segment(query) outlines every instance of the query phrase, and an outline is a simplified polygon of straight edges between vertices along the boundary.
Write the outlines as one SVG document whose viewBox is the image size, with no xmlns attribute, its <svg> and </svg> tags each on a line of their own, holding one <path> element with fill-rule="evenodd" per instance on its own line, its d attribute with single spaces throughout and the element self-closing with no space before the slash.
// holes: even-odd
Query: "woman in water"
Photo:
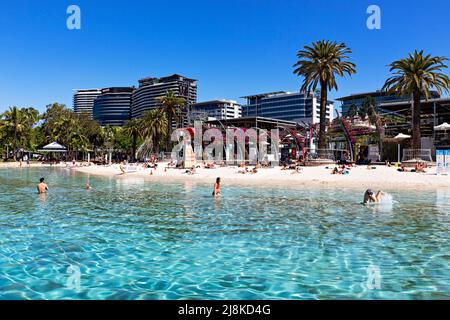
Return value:
<svg viewBox="0 0 450 320">
<path fill-rule="evenodd" d="M 220 195 L 220 183 L 221 179 L 219 176 L 216 180 L 216 181 L 214 185 L 214 189 L 212 195 L 215 196 Z"/>
</svg>

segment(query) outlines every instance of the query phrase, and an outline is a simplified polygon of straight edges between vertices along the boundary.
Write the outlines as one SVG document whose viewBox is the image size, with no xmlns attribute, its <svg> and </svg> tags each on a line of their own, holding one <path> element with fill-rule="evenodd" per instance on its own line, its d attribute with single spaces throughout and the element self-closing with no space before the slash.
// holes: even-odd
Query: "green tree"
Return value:
<svg viewBox="0 0 450 320">
<path fill-rule="evenodd" d="M 328 91 L 334 89 L 338 89 L 336 78 L 337 75 L 342 77 L 346 74 L 351 75 L 356 73 L 355 64 L 346 60 L 352 52 L 344 43 L 340 43 L 324 40 L 313 42 L 311 46 L 305 46 L 304 49 L 297 53 L 298 60 L 294 67 L 294 73 L 305 78 L 301 90 L 309 92 L 315 91 L 318 85 L 320 85 L 321 94 L 320 97 L 320 117 L 319 140 L 319 149 L 326 149 L 326 107 L 328 99 Z"/>
<path fill-rule="evenodd" d="M 38 111 L 32 108 L 19 108 L 14 106 L 12 107 L 1 115 L 0 125 L 2 128 L 4 143 L 8 144 L 11 143 L 13 150 L 13 159 L 16 160 L 18 147 L 29 147 L 31 144 L 31 135 L 33 127 L 38 120 Z"/>
<path fill-rule="evenodd" d="M 383 90 L 403 97 L 407 96 L 413 101 L 412 120 L 412 129 L 413 135 L 412 139 L 413 149 L 421 149 L 421 97 L 429 98 L 431 88 L 435 88 L 440 94 L 444 91 L 448 92 L 450 88 L 450 80 L 448 76 L 442 72 L 448 66 L 444 63 L 448 60 L 446 57 L 425 55 L 423 51 L 415 51 L 409 54 L 406 58 L 392 62 L 389 66 L 393 76 L 387 79 L 383 87 Z"/>
<path fill-rule="evenodd" d="M 143 114 L 142 123 L 142 136 L 145 138 L 150 138 L 152 142 L 152 145 L 154 153 L 158 154 L 160 145 L 162 140 L 166 137 L 167 133 L 167 117 L 165 111 L 162 109 L 156 109 L 147 111 Z"/>
<path fill-rule="evenodd" d="M 363 109 L 365 113 L 365 116 L 369 118 L 370 123 L 375 125 L 377 133 L 377 137 L 380 156 L 382 159 L 383 155 L 383 142 L 385 135 L 385 130 L 383 122 L 375 100 L 372 96 L 367 96 L 363 103 Z"/>
<path fill-rule="evenodd" d="M 170 138 L 173 120 L 179 121 L 179 115 L 181 110 L 186 104 L 186 100 L 183 98 L 177 96 L 172 90 L 168 90 L 165 96 L 159 97 L 158 96 L 157 100 L 162 106 L 166 114 L 167 120 L 167 135 L 168 135 L 166 147 L 166 151 L 170 151 L 170 145 L 171 143 Z"/>
<path fill-rule="evenodd" d="M 132 159 L 135 160 L 136 158 L 136 154 L 138 138 L 143 135 L 142 134 L 142 120 L 140 119 L 130 119 L 126 124 L 124 128 L 124 133 L 132 139 Z"/>
<path fill-rule="evenodd" d="M 349 108 L 347 112 L 347 116 L 351 118 L 355 117 L 358 113 L 358 109 L 359 109 L 357 105 L 356 104 L 352 104 Z"/>
</svg>

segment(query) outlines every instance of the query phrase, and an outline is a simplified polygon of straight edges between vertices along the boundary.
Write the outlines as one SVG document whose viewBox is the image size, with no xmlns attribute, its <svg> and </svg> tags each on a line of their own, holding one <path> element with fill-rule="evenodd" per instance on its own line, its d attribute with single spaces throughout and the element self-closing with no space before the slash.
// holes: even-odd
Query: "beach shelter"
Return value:
<svg viewBox="0 0 450 320">
<path fill-rule="evenodd" d="M 445 131 L 450 130 L 450 124 L 449 124 L 446 122 L 445 122 L 442 124 L 434 127 L 434 130 L 439 131 Z"/>
<path fill-rule="evenodd" d="M 56 142 L 53 142 L 49 144 L 38 150 L 38 152 L 49 152 L 62 153 L 66 153 L 67 151 L 66 147 L 65 147 L 60 144 Z"/>
<path fill-rule="evenodd" d="M 398 163 L 400 163 L 400 144 L 403 140 L 410 139 L 411 137 L 410 135 L 406 135 L 406 134 L 401 133 L 399 134 L 392 139 L 395 140 L 398 142 Z"/>
</svg>

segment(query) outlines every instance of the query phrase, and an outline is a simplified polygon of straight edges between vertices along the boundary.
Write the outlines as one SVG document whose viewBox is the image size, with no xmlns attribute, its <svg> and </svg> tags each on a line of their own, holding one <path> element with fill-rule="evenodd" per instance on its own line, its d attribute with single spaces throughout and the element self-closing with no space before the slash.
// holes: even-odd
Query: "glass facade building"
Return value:
<svg viewBox="0 0 450 320">
<path fill-rule="evenodd" d="M 252 117 L 256 116 L 289 121 L 311 123 L 318 123 L 320 119 L 320 99 L 314 93 L 306 94 L 301 92 L 295 93 L 281 91 L 277 92 L 267 93 L 242 97 L 247 99 L 247 105 L 244 106 L 243 111 L 243 116 L 248 117 Z M 331 121 L 334 116 L 334 103 L 328 100 L 327 105 L 326 117 Z"/>
<path fill-rule="evenodd" d="M 372 97 L 375 101 L 376 105 L 380 105 L 384 103 L 405 102 L 409 101 L 409 97 L 404 97 L 398 96 L 394 94 L 389 94 L 386 92 L 380 90 L 376 90 L 378 91 L 364 93 L 354 94 L 344 97 L 336 99 L 341 102 L 342 115 L 346 116 L 350 108 L 354 105 L 359 108 L 362 107 L 364 102 L 368 96 Z M 440 97 L 439 93 L 431 90 L 430 95 L 430 99 L 435 99 Z"/>
<path fill-rule="evenodd" d="M 242 117 L 242 106 L 235 101 L 222 99 L 223 100 L 216 100 L 208 101 L 197 103 L 192 105 L 191 110 L 191 116 L 194 120 L 196 119 L 209 120 L 222 120 L 229 119 L 238 118 Z"/>
<path fill-rule="evenodd" d="M 113 126 L 122 126 L 130 119 L 131 109 L 132 94 L 134 90 L 134 87 L 114 87 L 110 88 L 101 89 L 101 95 L 94 101 L 93 114 L 93 118 L 102 126 L 108 125 Z"/>
<path fill-rule="evenodd" d="M 133 92 L 131 115 L 132 118 L 138 118 L 142 116 L 145 111 L 161 107 L 156 98 L 166 95 L 167 91 L 172 90 L 176 95 L 185 99 L 188 107 L 195 103 L 197 99 L 197 81 L 180 75 L 174 74 L 175 75 L 159 78 L 147 78 L 139 80 L 139 87 Z"/>
<path fill-rule="evenodd" d="M 75 113 L 82 114 L 87 114 L 91 119 L 93 115 L 93 108 L 95 99 L 101 94 L 101 90 L 97 89 L 80 89 L 75 91 L 73 97 L 73 109 Z"/>
</svg>

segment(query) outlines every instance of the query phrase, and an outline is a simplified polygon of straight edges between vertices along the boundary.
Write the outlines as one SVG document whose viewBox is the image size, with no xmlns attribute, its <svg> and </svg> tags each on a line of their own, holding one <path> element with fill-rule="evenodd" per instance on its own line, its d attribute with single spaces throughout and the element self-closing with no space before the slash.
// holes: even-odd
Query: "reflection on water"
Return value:
<svg viewBox="0 0 450 320">
<path fill-rule="evenodd" d="M 140 178 L 132 179 L 88 178 L 93 187 L 89 193 L 84 190 L 88 176 L 61 169 L 0 170 L 0 298 L 87 299 L 178 299 L 182 298 L 239 299 L 321 299 L 344 298 L 387 299 L 438 299 L 449 298 L 450 271 L 448 261 L 449 225 L 449 190 L 428 191 L 390 192 L 391 200 L 376 206 L 360 205 L 364 190 L 328 189 L 272 189 L 249 187 L 224 187 L 220 197 L 211 197 L 212 186 L 190 182 L 164 185 Z M 79 266 L 81 277 L 80 290 L 71 290 L 66 287 L 68 266 Z M 380 269 L 381 289 L 367 288 L 369 267 Z M 50 185 L 50 192 L 42 198 L 35 193 L 35 184 L 42 175 Z"/>
<path fill-rule="evenodd" d="M 436 192 L 436 208 L 443 214 L 450 214 L 450 189 L 438 189 Z"/>
</svg>

